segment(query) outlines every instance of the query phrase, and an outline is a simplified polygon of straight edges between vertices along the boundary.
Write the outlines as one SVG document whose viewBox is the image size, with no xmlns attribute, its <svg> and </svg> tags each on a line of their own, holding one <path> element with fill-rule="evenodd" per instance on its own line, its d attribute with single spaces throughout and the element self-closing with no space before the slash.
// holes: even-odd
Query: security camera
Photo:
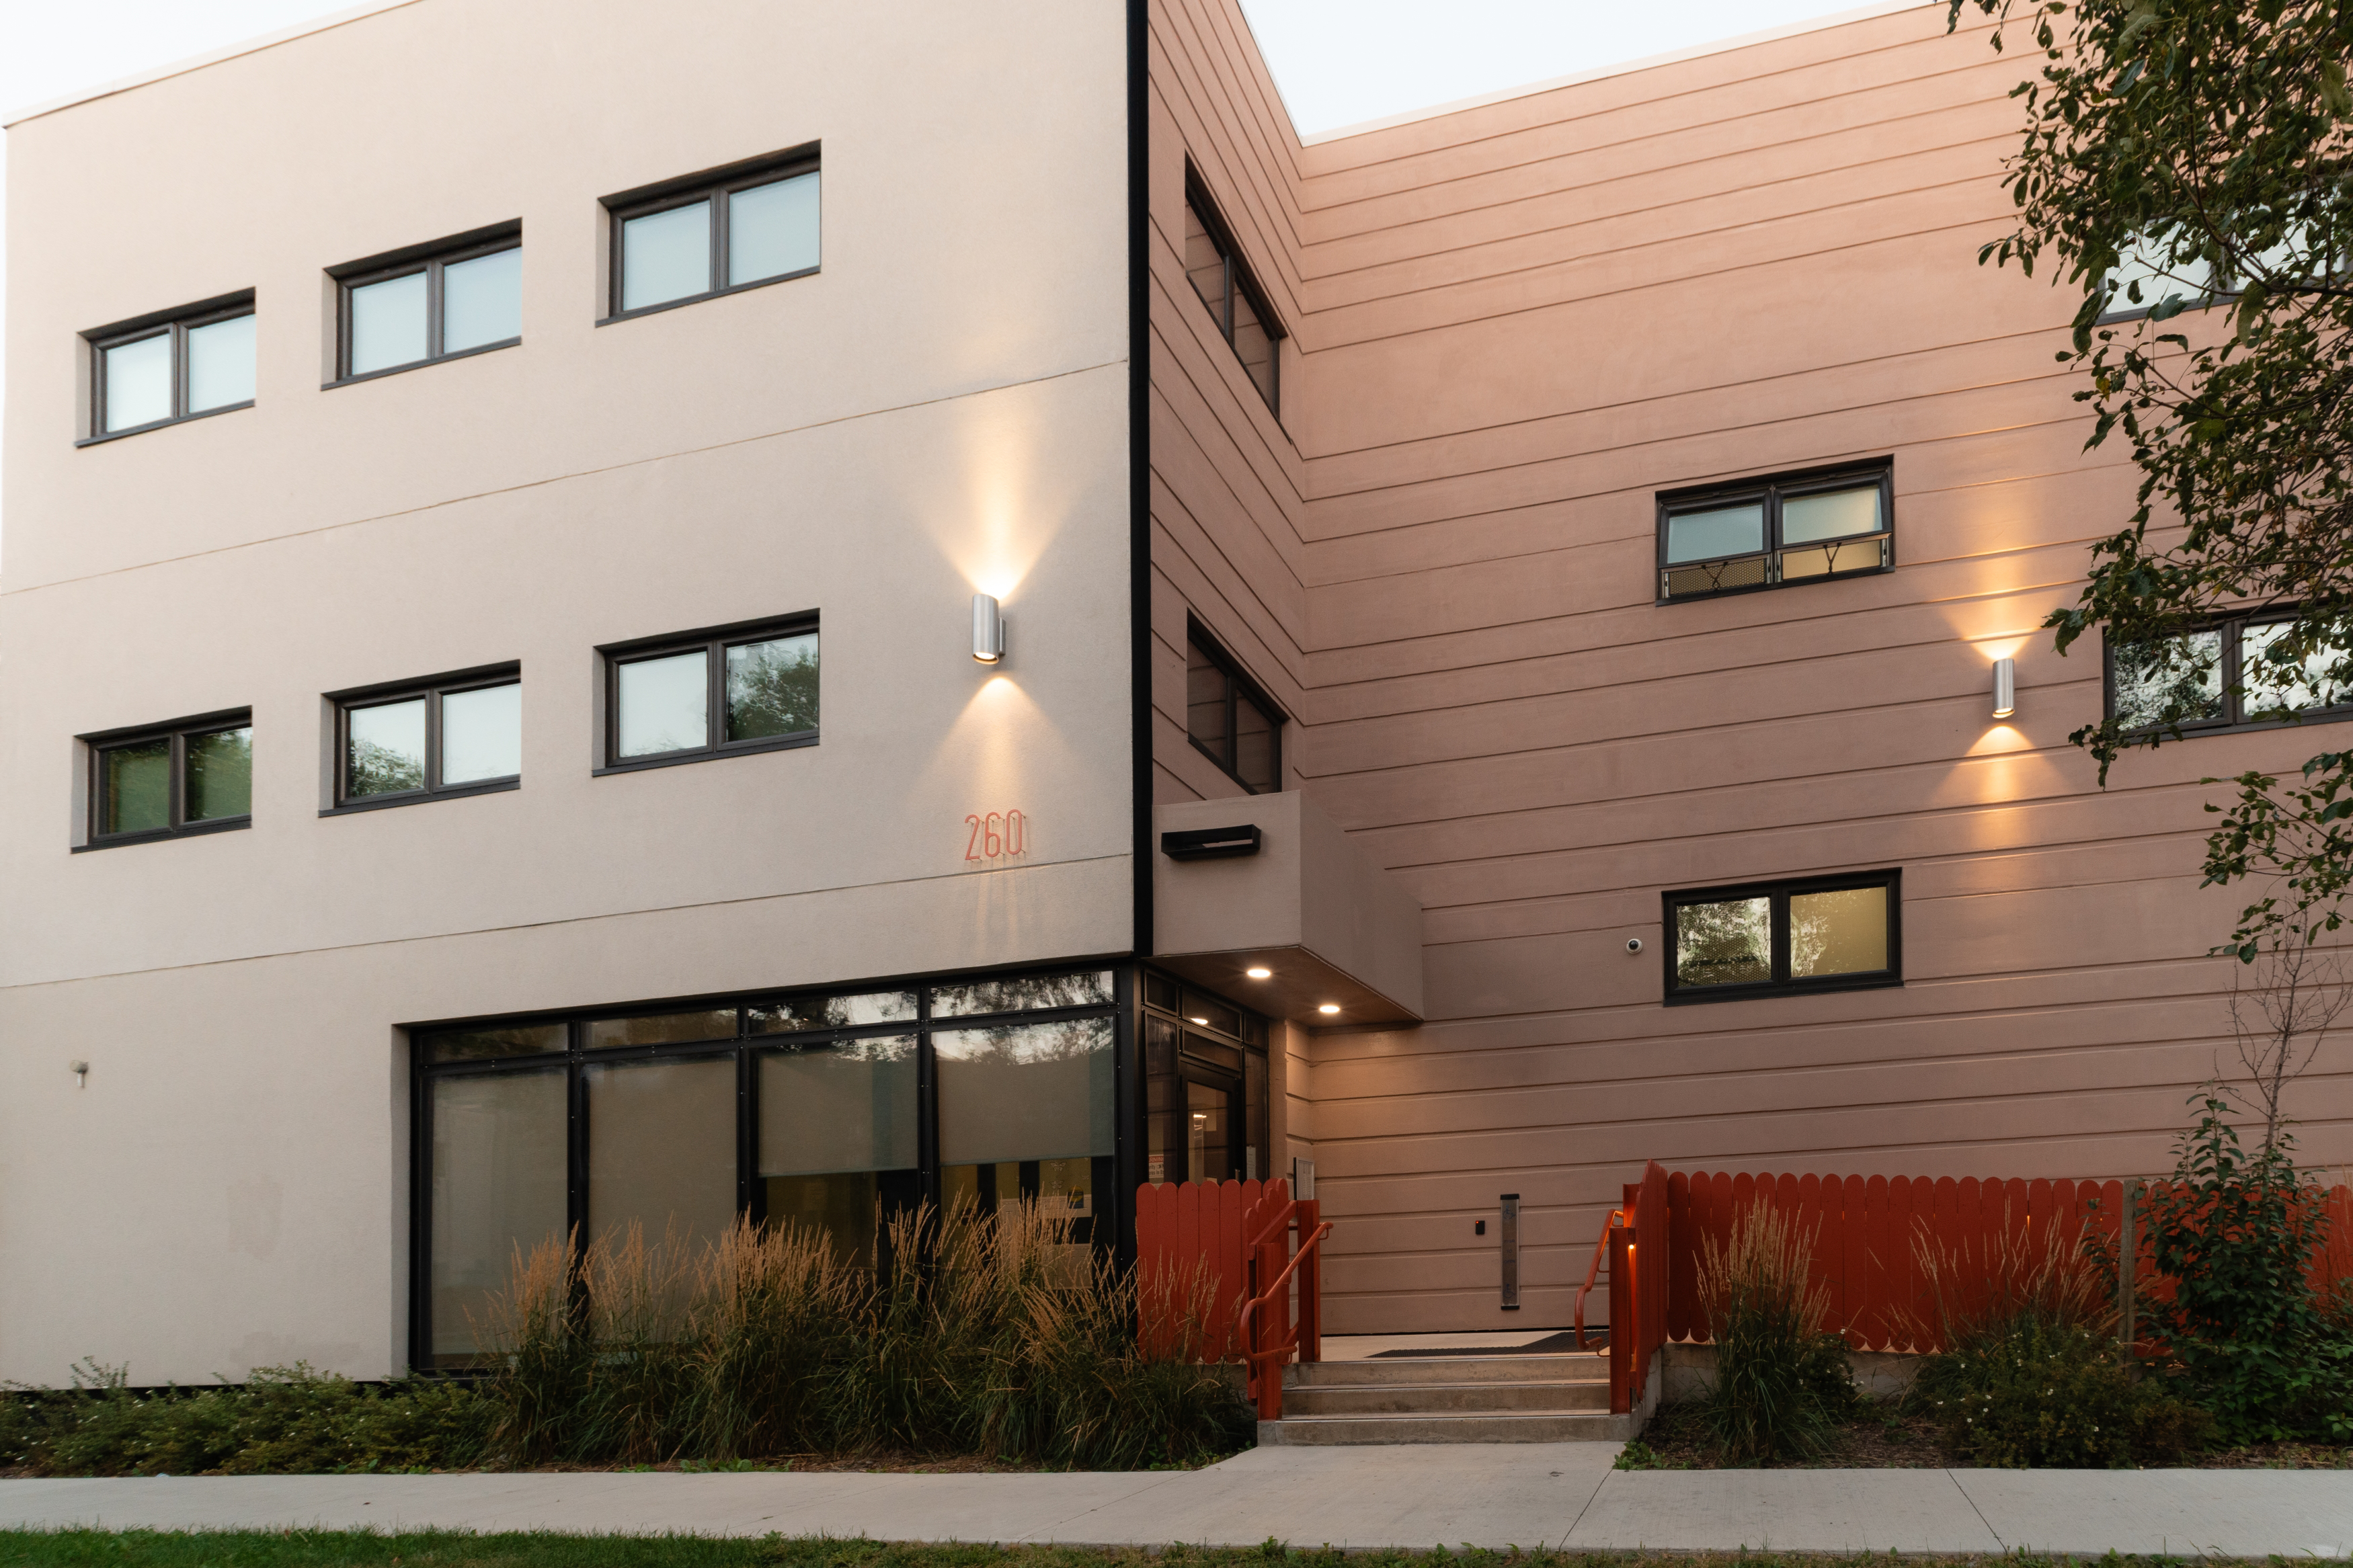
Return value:
<svg viewBox="0 0 2353 1568">
<path fill-rule="evenodd" d="M 1626 948 L 1630 953 L 1638 953 L 1642 951 L 1643 943 L 1640 937 L 1628 938 Z"/>
</svg>

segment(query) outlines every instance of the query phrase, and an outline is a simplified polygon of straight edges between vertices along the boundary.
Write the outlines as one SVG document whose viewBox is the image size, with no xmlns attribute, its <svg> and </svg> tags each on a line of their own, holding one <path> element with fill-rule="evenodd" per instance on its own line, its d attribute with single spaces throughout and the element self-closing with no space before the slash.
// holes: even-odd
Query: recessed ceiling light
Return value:
<svg viewBox="0 0 2353 1568">
<path fill-rule="evenodd" d="M 1337 1015 L 1341 1010 L 1339 1005 L 1332 1003 L 1325 1003 L 1319 1005 L 1318 1012 L 1324 1015 Z"/>
<path fill-rule="evenodd" d="M 1248 977 L 1256 980 L 1263 980 L 1271 977 L 1271 969 L 1261 966 L 1255 966 L 1245 970 Z"/>
</svg>

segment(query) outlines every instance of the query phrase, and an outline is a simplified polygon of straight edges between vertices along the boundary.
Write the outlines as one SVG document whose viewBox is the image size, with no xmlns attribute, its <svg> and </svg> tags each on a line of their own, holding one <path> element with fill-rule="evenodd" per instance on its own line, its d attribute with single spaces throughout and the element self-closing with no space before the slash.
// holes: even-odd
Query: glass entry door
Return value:
<svg viewBox="0 0 2353 1568">
<path fill-rule="evenodd" d="M 1182 1079 L 1186 1097 L 1187 1154 L 1185 1180 L 1229 1181 L 1244 1177 L 1239 1080 L 1187 1071 Z"/>
</svg>

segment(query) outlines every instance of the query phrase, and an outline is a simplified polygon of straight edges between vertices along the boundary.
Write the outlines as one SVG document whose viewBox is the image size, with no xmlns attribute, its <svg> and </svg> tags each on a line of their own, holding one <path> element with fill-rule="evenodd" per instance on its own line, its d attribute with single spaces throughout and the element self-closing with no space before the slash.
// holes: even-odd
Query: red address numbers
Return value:
<svg viewBox="0 0 2353 1568">
<path fill-rule="evenodd" d="M 1028 817 L 1018 810 L 967 815 L 965 820 L 969 829 L 965 860 L 974 863 L 1027 854 Z"/>
</svg>

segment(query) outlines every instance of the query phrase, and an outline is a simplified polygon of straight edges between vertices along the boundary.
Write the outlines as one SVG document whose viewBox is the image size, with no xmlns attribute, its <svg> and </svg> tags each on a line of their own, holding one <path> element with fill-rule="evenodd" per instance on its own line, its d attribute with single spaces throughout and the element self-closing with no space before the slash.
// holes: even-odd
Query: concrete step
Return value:
<svg viewBox="0 0 2353 1568">
<path fill-rule="evenodd" d="M 1282 1420 L 1259 1423 L 1260 1446 L 1339 1446 L 1390 1444 L 1480 1444 L 1628 1440 L 1639 1432 L 1639 1418 L 1632 1415 L 1469 1412 L 1456 1414 L 1286 1417 Z"/>
<path fill-rule="evenodd" d="M 1607 1412 L 1609 1388 L 1605 1379 L 1600 1381 L 1308 1385 L 1285 1389 L 1283 1405 L 1284 1416 L 1473 1412 Z"/>
<path fill-rule="evenodd" d="M 1430 1384 L 1562 1382 L 1607 1382 L 1609 1372 L 1607 1352 L 1524 1356 L 1385 1358 L 1292 1364 L 1284 1368 L 1285 1387 Z"/>
</svg>

